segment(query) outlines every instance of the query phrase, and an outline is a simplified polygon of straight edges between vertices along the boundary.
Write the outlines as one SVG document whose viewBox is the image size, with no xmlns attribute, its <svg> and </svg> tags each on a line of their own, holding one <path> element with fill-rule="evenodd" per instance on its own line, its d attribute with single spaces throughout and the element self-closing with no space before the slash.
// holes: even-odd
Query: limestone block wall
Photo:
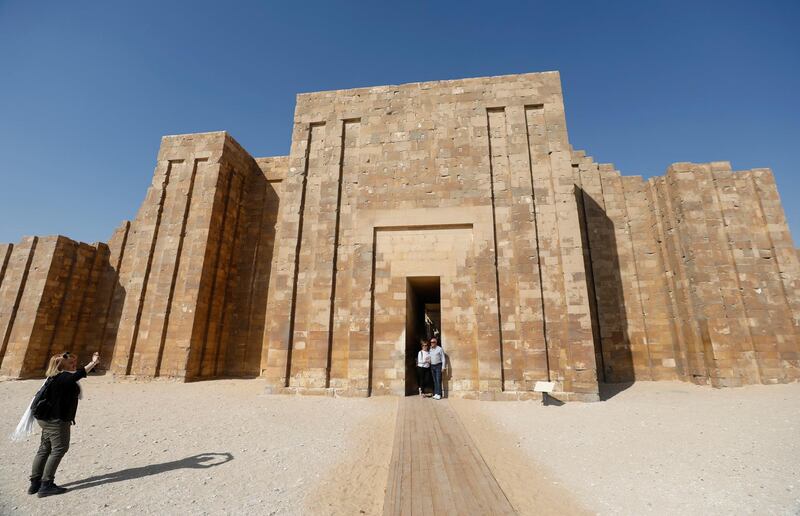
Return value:
<svg viewBox="0 0 800 516">
<path fill-rule="evenodd" d="M 167 137 L 163 139 L 153 180 L 144 202 L 131 226 L 119 270 L 120 284 L 124 292 L 114 339 L 111 371 L 118 375 L 175 377 L 189 379 L 235 374 L 255 374 L 260 360 L 260 344 L 251 336 L 261 332 L 250 328 L 264 323 L 257 307 L 264 305 L 271 250 L 270 224 L 278 204 L 274 184 L 279 181 L 273 169 L 280 167 L 280 162 L 262 162 L 261 166 L 224 132 Z"/>
<path fill-rule="evenodd" d="M 597 357 L 602 379 L 614 382 L 677 379 L 718 386 L 795 381 L 800 373 L 797 286 L 800 267 L 771 172 L 767 168 L 733 172 L 727 161 L 703 164 L 675 163 L 664 176 L 644 180 L 639 176 L 623 177 L 609 165 L 598 164 L 581 152 L 573 152 L 573 164 L 584 208 L 587 244 L 594 294 Z"/>
<path fill-rule="evenodd" d="M 92 345 L 92 351 L 98 350 L 103 358 L 95 370 L 99 371 L 108 371 L 114 349 L 121 311 L 124 303 L 125 291 L 120 282 L 120 270 L 131 225 L 129 221 L 124 221 L 114 232 L 108 244 L 109 250 L 108 262 L 100 278 L 92 314 L 88 328 L 89 341 Z"/>
<path fill-rule="evenodd" d="M 152 184 L 134 222 L 125 221 L 114 233 L 108 244 L 84 245 L 62 237 L 27 237 L 18 245 L 5 244 L 0 247 L 0 321 L 2 325 L 1 374 L 14 377 L 41 376 L 50 353 L 71 351 L 87 361 L 93 351 L 100 351 L 104 358 L 101 368 L 118 375 L 175 377 L 189 379 L 223 376 L 258 376 L 260 368 L 262 340 L 281 181 L 286 174 L 287 157 L 253 159 L 226 132 L 164 137 Z"/>
<path fill-rule="evenodd" d="M 239 227 L 233 247 L 234 251 L 229 264 L 229 280 L 226 287 L 224 319 L 220 339 L 221 346 L 215 374 L 235 376 L 258 376 L 260 371 L 262 344 L 274 244 L 281 185 L 286 173 L 288 157 L 256 158 L 258 171 L 247 176 L 239 209 Z"/>
<path fill-rule="evenodd" d="M 262 358 L 262 373 L 276 390 L 364 395 L 373 392 L 400 392 L 405 372 L 398 355 L 404 344 L 405 280 L 392 263 L 406 256 L 392 244 L 400 231 L 414 236 L 407 242 L 426 264 L 425 247 L 440 240 L 442 231 L 469 240 L 468 253 L 459 254 L 455 243 L 440 246 L 458 272 L 441 278 L 444 349 L 454 358 L 452 393 L 456 395 L 529 393 L 536 380 L 553 380 L 567 398 L 597 399 L 597 387 L 591 314 L 584 268 L 580 222 L 558 73 L 545 73 L 326 92 L 298 96 L 287 177 L 283 186 Z"/>
<path fill-rule="evenodd" d="M 569 145 L 559 73 L 550 72 L 301 94 L 297 99 L 289 156 L 255 159 L 225 132 L 163 137 L 153 179 L 135 219 L 119 226 L 107 244 L 82 244 L 63 237 L 26 237 L 19 244 L 0 244 L 0 374 L 15 377 L 42 375 L 48 355 L 68 350 L 87 358 L 98 349 L 108 370 L 116 375 L 197 379 L 231 376 L 263 376 L 272 391 L 357 396 L 404 393 L 411 311 L 415 305 L 409 278 L 435 278 L 439 288 L 443 346 L 450 359 L 449 395 L 504 399 L 529 398 L 536 381 L 552 380 L 561 399 L 598 400 L 598 381 L 682 380 L 719 387 L 800 380 L 800 260 L 791 238 L 772 175 L 766 168 L 733 173 L 728 163 L 676 163 L 661 177 L 622 176 L 612 165 L 598 163 Z"/>
<path fill-rule="evenodd" d="M 0 349 L 0 375 L 21 378 L 41 376 L 51 355 L 68 351 L 87 361 L 93 351 L 99 350 L 97 338 L 93 333 L 95 307 L 100 304 L 97 299 L 98 289 L 103 282 L 114 275 L 109 259 L 110 251 L 106 244 L 100 243 L 91 245 L 74 241 L 62 236 L 24 237 L 20 243 L 0 245 Z"/>
</svg>

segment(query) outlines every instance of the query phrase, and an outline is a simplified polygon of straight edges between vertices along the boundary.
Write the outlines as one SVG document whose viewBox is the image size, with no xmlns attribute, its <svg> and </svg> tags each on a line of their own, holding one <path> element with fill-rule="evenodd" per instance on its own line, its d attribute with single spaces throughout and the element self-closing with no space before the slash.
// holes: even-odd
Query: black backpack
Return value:
<svg viewBox="0 0 800 516">
<path fill-rule="evenodd" d="M 36 419 L 47 420 L 51 418 L 54 410 L 53 402 L 48 397 L 49 391 L 55 377 L 49 377 L 33 398 L 30 409 L 32 414 Z"/>
</svg>

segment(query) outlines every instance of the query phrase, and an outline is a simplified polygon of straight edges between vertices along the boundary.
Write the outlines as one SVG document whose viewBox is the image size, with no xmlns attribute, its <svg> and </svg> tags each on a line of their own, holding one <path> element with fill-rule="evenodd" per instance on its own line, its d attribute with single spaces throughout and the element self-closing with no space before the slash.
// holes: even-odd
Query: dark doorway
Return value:
<svg viewBox="0 0 800 516">
<path fill-rule="evenodd" d="M 405 391 L 406 395 L 418 394 L 418 385 L 416 375 L 416 361 L 421 339 L 429 339 L 434 336 L 440 339 L 439 333 L 441 327 L 440 296 L 440 278 L 436 276 L 428 276 L 424 277 L 407 277 L 406 306 L 406 350 Z"/>
</svg>

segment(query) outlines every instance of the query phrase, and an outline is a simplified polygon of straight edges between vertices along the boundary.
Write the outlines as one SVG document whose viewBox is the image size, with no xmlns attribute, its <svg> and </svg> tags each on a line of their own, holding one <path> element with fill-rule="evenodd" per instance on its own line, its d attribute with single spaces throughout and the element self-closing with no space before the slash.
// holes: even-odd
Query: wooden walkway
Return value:
<svg viewBox="0 0 800 516">
<path fill-rule="evenodd" d="M 395 438 L 384 503 L 384 515 L 441 515 L 446 514 L 469 515 L 511 515 L 516 513 L 466 431 L 447 401 L 427 399 L 414 396 L 401 399 L 398 408 Z"/>
</svg>

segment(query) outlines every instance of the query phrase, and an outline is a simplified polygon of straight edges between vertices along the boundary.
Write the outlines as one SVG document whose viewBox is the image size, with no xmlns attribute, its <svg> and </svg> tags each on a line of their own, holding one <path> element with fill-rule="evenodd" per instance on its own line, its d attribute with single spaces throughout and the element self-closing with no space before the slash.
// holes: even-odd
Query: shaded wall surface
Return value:
<svg viewBox="0 0 800 516">
<path fill-rule="evenodd" d="M 500 399 L 527 399 L 537 381 L 552 381 L 562 399 L 597 400 L 599 382 L 676 379 L 725 386 L 798 380 L 799 264 L 771 173 L 766 168 L 734 173 L 727 163 L 675 164 L 660 178 L 626 177 L 569 146 L 559 74 L 552 72 L 302 94 L 297 99 L 289 156 L 255 159 L 225 132 L 163 137 L 151 186 L 134 220 L 122 224 L 107 244 L 79 244 L 62 237 L 26 237 L 20 244 L 0 246 L 0 374 L 18 377 L 40 375 L 48 353 L 100 349 L 111 374 L 196 379 L 230 376 L 262 376 L 272 391 L 354 395 L 405 394 L 408 332 L 408 278 L 435 277 L 440 283 L 442 341 L 451 365 L 447 385 L 451 395 Z"/>
<path fill-rule="evenodd" d="M 675 163 L 664 176 L 647 179 L 621 176 L 611 165 L 598 164 L 579 151 L 572 154 L 576 182 L 584 208 L 589 259 L 597 317 L 595 337 L 601 379 L 613 382 L 677 379 L 721 387 L 757 383 L 774 383 L 797 380 L 800 373 L 798 334 L 798 283 L 800 268 L 772 174 L 767 168 L 733 172 L 727 161 L 704 164 Z"/>
<path fill-rule="evenodd" d="M 272 235 L 278 203 L 277 194 L 283 159 L 263 159 L 257 162 L 224 132 L 163 138 L 153 181 L 144 202 L 131 226 L 119 272 L 121 288 L 125 291 L 119 302 L 118 326 L 114 334 L 112 372 L 119 375 L 177 377 L 189 379 L 233 375 L 257 375 L 273 241 Z"/>
<path fill-rule="evenodd" d="M 109 298 L 107 294 L 116 282 L 116 264 L 112 258 L 119 250 L 114 239 L 111 246 L 101 243 L 91 245 L 74 241 L 62 236 L 24 237 L 20 243 L 0 245 L 0 367 L 0 375 L 24 378 L 42 375 L 51 355 L 68 351 L 87 361 L 92 351 L 99 349 L 101 336 L 97 331 L 104 326 Z"/>
</svg>

